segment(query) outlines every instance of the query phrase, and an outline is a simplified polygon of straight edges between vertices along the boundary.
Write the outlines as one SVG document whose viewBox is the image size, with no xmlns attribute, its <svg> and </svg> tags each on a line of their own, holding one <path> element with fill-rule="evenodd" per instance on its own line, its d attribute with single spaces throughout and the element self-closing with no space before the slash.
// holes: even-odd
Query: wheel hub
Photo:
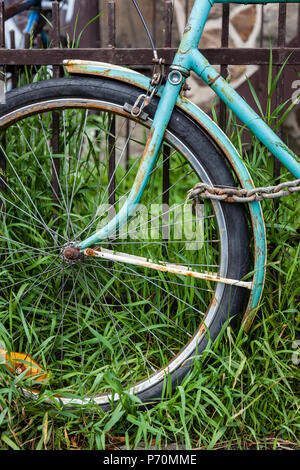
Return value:
<svg viewBox="0 0 300 470">
<path fill-rule="evenodd" d="M 84 255 L 80 250 L 75 244 L 69 244 L 65 246 L 64 246 L 61 253 L 64 261 L 70 264 L 76 263 L 81 261 L 84 257 Z"/>
</svg>

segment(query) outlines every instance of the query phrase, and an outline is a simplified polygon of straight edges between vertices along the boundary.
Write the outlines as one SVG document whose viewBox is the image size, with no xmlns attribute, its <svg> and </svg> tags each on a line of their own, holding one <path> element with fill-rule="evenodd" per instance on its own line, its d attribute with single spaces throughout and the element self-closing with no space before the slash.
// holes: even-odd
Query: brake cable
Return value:
<svg viewBox="0 0 300 470">
<path fill-rule="evenodd" d="M 139 6 L 136 0 L 132 0 L 133 3 L 135 7 L 142 22 L 147 34 L 149 40 L 152 48 L 153 52 L 154 59 L 158 59 L 158 56 L 156 48 L 150 31 L 145 19 Z"/>
<path fill-rule="evenodd" d="M 132 0 L 132 1 L 146 31 L 148 38 L 150 42 L 153 53 L 153 68 L 152 77 L 148 87 L 147 92 L 140 95 L 138 97 L 134 104 L 125 103 L 123 109 L 134 117 L 139 117 L 144 120 L 147 120 L 148 114 L 142 111 L 144 108 L 149 105 L 153 97 L 156 93 L 160 87 L 163 81 L 164 77 L 164 59 L 158 57 L 157 49 L 156 48 L 150 31 L 145 19 L 139 6 L 136 0 Z"/>
</svg>

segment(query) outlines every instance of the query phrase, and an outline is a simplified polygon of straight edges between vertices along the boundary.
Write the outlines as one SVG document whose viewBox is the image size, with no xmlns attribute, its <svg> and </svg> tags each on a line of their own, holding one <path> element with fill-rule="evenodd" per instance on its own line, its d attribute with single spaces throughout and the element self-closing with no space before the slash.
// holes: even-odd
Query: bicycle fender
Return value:
<svg viewBox="0 0 300 470">
<path fill-rule="evenodd" d="M 246 311 L 243 320 L 243 326 L 246 332 L 248 332 L 256 315 L 263 292 L 265 277 L 267 257 L 267 246 L 265 225 L 261 205 L 259 202 L 251 202 L 248 205 L 252 223 L 254 246 L 254 261 L 252 287 Z M 197 106 L 183 96 L 179 96 L 176 105 L 183 112 L 200 125 L 217 145 L 224 155 L 233 169 L 242 188 L 249 189 L 254 187 L 252 179 L 250 174 L 237 150 L 225 134 L 213 120 Z M 84 75 L 99 76 L 121 81 L 128 83 L 144 90 L 147 90 L 150 84 L 150 79 L 144 75 L 128 68 L 106 63 L 77 60 L 65 60 L 64 64 L 69 74 L 74 75 Z M 159 97 L 161 93 L 161 88 L 158 92 Z"/>
</svg>

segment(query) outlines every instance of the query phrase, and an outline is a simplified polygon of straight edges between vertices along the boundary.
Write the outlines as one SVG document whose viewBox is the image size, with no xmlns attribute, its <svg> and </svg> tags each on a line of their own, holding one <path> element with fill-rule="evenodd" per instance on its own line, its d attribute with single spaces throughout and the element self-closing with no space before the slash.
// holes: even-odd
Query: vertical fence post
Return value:
<svg viewBox="0 0 300 470">
<path fill-rule="evenodd" d="M 172 0 L 165 0 L 165 13 L 164 17 L 165 27 L 165 47 L 167 48 L 171 48 L 172 44 Z"/>
<path fill-rule="evenodd" d="M 230 8 L 229 4 L 223 4 L 222 25 L 221 47 L 223 48 L 226 47 L 227 49 L 229 42 L 229 20 Z M 226 127 L 226 116 L 227 118 L 226 105 L 220 100 L 219 116 L 220 126 L 224 131 Z M 226 79 L 228 74 L 228 64 L 221 64 L 220 71 L 221 76 Z"/>
<path fill-rule="evenodd" d="M 264 32 L 264 26 L 265 12 L 264 5 L 261 5 L 262 13 L 261 18 L 260 35 L 260 48 L 264 47 L 263 46 Z"/>
<path fill-rule="evenodd" d="M 5 24 L 4 13 L 5 9 L 4 4 L 4 0 L 1 0 L 0 3 L 0 46 L 1 48 L 5 48 Z"/>
<path fill-rule="evenodd" d="M 264 97 L 265 86 L 265 82 L 264 78 L 266 73 L 267 73 L 266 66 L 262 64 L 259 68 L 258 73 L 259 78 L 257 87 L 257 91 L 260 101 L 263 101 Z M 265 26 L 264 28 L 265 14 L 265 10 L 264 5 L 261 5 L 262 13 L 261 17 L 260 34 L 259 43 L 259 47 L 262 48 L 264 44 L 264 32 Z"/>
<path fill-rule="evenodd" d="M 25 49 L 29 49 L 30 47 L 30 35 L 29 33 L 25 33 L 24 36 L 24 47 Z"/>
<path fill-rule="evenodd" d="M 4 0 L 1 0 L 0 3 L 0 49 L 5 49 L 5 18 L 4 14 L 5 10 L 4 4 Z M 4 74 L 5 70 L 3 66 L 0 66 L 0 74 L 1 88 L 0 93 L 4 92 L 5 80 L 5 76 Z M 3 98 L 2 95 L 1 98 Z"/>
<path fill-rule="evenodd" d="M 6 189 L 6 159 L 4 154 L 0 148 L 0 191 L 5 193 Z M 4 8 L 4 0 L 1 0 L 0 5 L 0 49 L 5 49 L 5 31 Z M 3 96 L 1 96 L 1 102 L 5 100 L 5 84 L 4 67 L 0 66 L 0 74 L 1 74 L 0 78 L 1 94 L 3 93 Z M 1 146 L 5 149 L 6 145 L 6 138 L 5 131 L 1 131 L 0 142 Z M 0 208 L 2 211 L 2 202 L 0 202 Z"/>
<path fill-rule="evenodd" d="M 286 4 L 279 4 L 278 15 L 278 47 L 285 48 L 286 40 Z M 284 94 L 284 71 L 282 71 L 281 75 L 278 81 L 276 89 L 275 104 L 276 109 L 282 101 Z M 279 182 L 281 167 L 280 161 L 274 158 L 274 176 Z M 282 134 L 282 130 L 279 128 L 277 133 L 281 138 Z M 278 73 L 281 67 L 277 66 L 275 69 L 276 74 Z"/>
<path fill-rule="evenodd" d="M 115 16 L 116 8 L 115 1 L 113 0 L 109 0 L 108 5 L 108 39 L 109 47 L 114 48 L 115 48 L 116 44 L 116 20 Z"/>
<path fill-rule="evenodd" d="M 51 36 L 52 44 L 52 48 L 57 49 L 60 47 L 60 11 L 59 2 L 56 0 L 54 0 L 52 4 L 52 38 Z M 61 67 L 57 65 L 53 66 L 53 77 L 55 78 L 59 78 L 61 73 Z"/>
<path fill-rule="evenodd" d="M 298 4 L 298 18 L 297 25 L 298 37 L 299 42 L 300 40 L 300 4 Z"/>
<path fill-rule="evenodd" d="M 58 49 L 60 45 L 60 11 L 59 2 L 55 0 L 52 5 L 52 47 Z M 60 159 L 54 157 L 52 163 L 52 183 L 53 201 L 56 206 L 60 205 L 59 204 L 59 197 L 58 199 L 59 191 L 60 163 Z M 59 137 L 60 121 L 60 117 L 58 113 L 54 111 L 52 114 L 52 135 L 51 140 L 52 152 L 54 155 L 59 153 Z M 53 78 L 60 78 L 61 70 L 60 66 L 54 65 L 53 68 Z"/>
<path fill-rule="evenodd" d="M 116 152 L 115 150 L 116 144 L 115 134 L 116 130 L 116 119 L 114 115 L 112 115 L 110 124 L 108 140 L 108 179 L 109 183 L 108 194 L 108 201 L 110 205 L 115 205 L 115 174 Z M 114 48 L 116 44 L 116 20 L 115 15 L 116 9 L 115 0 L 109 0 L 108 5 L 108 16 L 109 38 L 109 47 Z"/>
<path fill-rule="evenodd" d="M 185 0 L 185 21 L 187 24 L 189 12 L 189 0 Z"/>
<path fill-rule="evenodd" d="M 18 83 L 18 67 L 14 65 L 13 65 L 11 69 L 12 77 L 12 88 L 16 88 Z M 16 48 L 15 39 L 15 32 L 16 31 L 12 30 L 10 32 L 10 45 L 12 50 L 14 50 Z"/>
<path fill-rule="evenodd" d="M 157 0 L 152 0 L 152 33 L 154 41 L 154 43 L 156 43 L 157 37 Z"/>
<path fill-rule="evenodd" d="M 102 46 L 102 30 L 101 15 L 98 20 L 99 30 L 99 48 L 103 47 Z M 102 0 L 98 0 L 98 6 L 99 14 L 101 13 L 103 9 L 103 5 Z"/>
<path fill-rule="evenodd" d="M 94 47 L 100 47 L 100 40 L 99 42 L 100 35 L 100 24 L 99 17 L 95 19 L 99 14 L 99 0 L 79 0 L 75 4 L 79 6 L 78 11 L 77 34 L 85 29 L 84 33 L 81 38 L 79 47 L 85 48 Z M 88 26 L 86 29 L 86 27 L 89 22 L 94 19 Z"/>
</svg>

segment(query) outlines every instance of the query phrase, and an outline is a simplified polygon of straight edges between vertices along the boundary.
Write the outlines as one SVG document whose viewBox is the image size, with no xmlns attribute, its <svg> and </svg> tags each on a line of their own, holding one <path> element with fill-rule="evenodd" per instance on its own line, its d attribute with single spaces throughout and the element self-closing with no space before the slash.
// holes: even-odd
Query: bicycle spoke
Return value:
<svg viewBox="0 0 300 470">
<path fill-rule="evenodd" d="M 175 295 L 170 292 L 169 292 L 155 283 L 145 276 L 141 275 L 142 278 L 144 278 L 144 280 L 149 282 L 162 291 L 174 298 L 179 302 L 187 306 L 195 311 L 202 316 L 206 315 L 204 314 L 206 313 L 202 312 L 195 307 L 189 304 L 182 299 L 179 298 Z M 127 266 L 127 270 L 128 269 L 131 271 L 136 275 L 138 275 L 138 274 L 135 269 L 134 269 L 129 266 Z M 120 263 L 116 263 L 120 266 L 122 266 L 122 264 Z"/>
<path fill-rule="evenodd" d="M 60 207 L 63 208 L 63 206 L 58 195 L 48 177 L 45 172 L 44 167 L 40 164 L 39 160 L 36 155 L 19 124 L 17 124 L 17 126 L 20 131 L 34 158 L 37 164 L 45 178 L 49 186 L 50 187 L 51 187 L 54 192 L 55 196 L 60 204 Z M 43 125 L 41 121 L 41 116 L 39 116 L 39 119 L 42 126 L 42 130 L 47 147 L 51 160 L 51 162 L 55 171 L 55 175 L 59 184 L 59 187 L 62 194 L 63 194 L 61 188 L 58 177 L 56 168 L 54 164 L 53 159 L 52 153 L 50 148 L 48 140 L 45 134 L 45 130 Z"/>
<path fill-rule="evenodd" d="M 111 292 L 109 292 L 111 296 L 115 299 L 120 306 L 120 307 L 125 308 L 125 309 L 129 314 L 131 316 L 139 323 L 140 323 L 145 330 L 149 331 L 149 332 L 158 342 L 162 344 L 164 348 L 165 348 L 175 357 L 175 353 L 169 349 L 167 345 L 146 325 L 131 311 L 126 306 L 126 305 L 121 303 L 119 299 Z M 153 371 L 157 370 L 155 369 L 154 369 L 147 359 L 147 358 L 143 357 L 143 361 L 144 359 L 150 366 Z M 132 344 L 134 344 L 132 340 L 126 335 Z M 99 286 L 105 287 L 102 285 L 98 279 Z M 93 269 L 93 270 L 95 274 L 95 269 Z M 95 280 L 97 278 L 93 276 Z"/>
<path fill-rule="evenodd" d="M 58 329 L 57 327 L 57 332 L 53 340 L 53 344 L 50 350 L 49 354 L 49 358 L 50 358 L 54 348 L 55 344 L 56 341 L 63 325 L 64 319 L 72 297 L 76 288 L 76 284 L 79 276 L 79 270 L 78 272 L 73 283 L 73 286 L 71 291 L 68 297 L 66 304 L 64 302 L 61 316 L 61 320 Z M 46 364 L 48 367 L 49 360 L 48 360 Z"/>
<path fill-rule="evenodd" d="M 25 193 L 30 201 L 36 213 L 39 217 L 41 220 L 42 224 L 46 230 L 54 240 L 53 235 L 53 231 L 51 231 L 37 208 L 28 192 L 28 191 L 24 185 L 15 169 L 7 155 L 1 146 L 0 144 L 1 151 L 4 151 L 5 157 L 13 171 Z"/>
<path fill-rule="evenodd" d="M 85 229 L 78 234 L 76 238 L 78 238 L 84 234 L 89 227 L 88 237 L 90 233 L 92 225 L 102 218 L 105 212 L 103 210 L 96 218 L 91 221 Z M 114 191 L 118 189 L 121 184 L 139 162 L 137 158 L 132 165 L 123 178 L 116 187 Z M 119 202 L 120 204 L 121 199 L 125 199 L 130 194 L 131 187 L 122 197 L 115 202 L 110 207 L 112 210 Z M 144 207 L 148 208 L 152 204 L 157 201 L 160 197 L 164 195 L 164 192 L 163 192 L 157 196 L 149 203 Z M 170 191 L 178 183 L 184 179 L 186 175 L 184 175 L 173 184 L 169 189 Z M 152 175 L 161 168 L 162 164 L 155 165 L 157 166 L 149 174 Z M 131 222 L 138 216 L 133 215 Z M 104 204 L 104 196 L 100 205 Z M 170 159 L 175 152 L 168 157 Z"/>
<path fill-rule="evenodd" d="M 72 189 L 69 206 L 68 210 L 70 214 L 71 212 L 71 210 L 74 196 L 75 188 L 76 183 L 78 174 L 79 166 L 79 161 L 80 161 L 83 144 L 84 136 L 86 128 L 87 119 L 88 115 L 88 110 L 86 110 L 85 113 L 85 115 L 83 127 L 84 128 L 82 132 L 80 144 L 79 149 L 77 153 L 77 158 L 76 167 Z"/>
<path fill-rule="evenodd" d="M 127 171 L 121 180 L 120 180 L 111 193 L 111 196 L 115 197 L 116 192 L 123 182 L 137 165 L 139 160 L 137 158 L 128 170 L 127 168 Z M 88 230 L 87 236 L 89 236 L 92 227 L 97 220 L 98 219 L 94 217 L 98 217 L 95 213 L 97 208 L 96 202 L 95 202 L 95 204 L 91 221 L 83 231 L 77 235 L 77 239 L 79 237 Z M 96 201 L 97 201 L 98 200 L 99 190 L 101 182 L 102 172 L 101 175 L 99 183 L 97 190 L 97 194 L 95 200 Z M 127 145 L 133 132 L 135 128 L 135 125 L 131 130 L 131 132 L 127 139 L 126 144 Z M 111 204 L 110 205 L 111 209 L 115 207 L 118 202 L 121 202 L 118 200 Z M 100 219 L 103 215 L 103 213 L 99 215 L 97 215 Z M 128 192 L 122 197 L 127 197 L 125 196 L 129 194 L 129 190 Z M 114 173 L 110 176 L 114 178 Z M 103 201 L 105 196 L 105 194 L 102 199 Z M 102 171 L 103 169 L 105 167 L 102 167 Z"/>
<path fill-rule="evenodd" d="M 186 331 L 176 324 L 173 320 L 168 317 L 160 310 L 156 307 L 155 306 L 153 303 L 149 302 L 152 308 L 157 311 L 158 314 L 164 317 L 164 318 L 175 326 L 183 332 L 188 336 L 191 337 L 191 335 Z M 140 294 L 129 287 L 127 285 L 128 289 L 130 290 L 138 297 L 142 299 L 142 300 L 146 302 L 146 299 Z M 117 279 L 121 282 L 119 283 L 123 284 L 125 287 L 126 285 L 122 279 L 120 278 Z M 103 268 L 108 274 L 109 272 L 109 270 L 103 266 Z M 149 279 L 143 276 L 142 276 L 140 277 L 142 277 L 146 280 Z M 198 311 L 202 316 L 204 314 Z M 133 269 L 134 274 L 136 275 L 136 273 Z M 118 264 L 122 266 L 120 263 L 116 263 Z M 166 292 L 167 293 L 168 292 L 164 290 L 164 292 Z M 158 288 L 160 287 L 158 286 L 157 286 Z M 179 300 L 181 299 L 176 299 Z"/>
<path fill-rule="evenodd" d="M 84 375 L 84 361 L 82 345 L 82 340 L 80 330 L 79 311 L 78 300 L 77 302 L 76 288 L 74 291 L 74 299 L 76 315 L 76 318 L 78 330 L 78 336 L 80 349 L 81 357 L 81 367 L 83 375 Z M 74 286 L 75 284 L 75 278 L 74 273 L 72 267 L 71 268 L 71 273 Z M 80 272 L 81 271 L 79 271 L 78 276 Z"/>
<path fill-rule="evenodd" d="M 205 289 L 200 287 L 196 285 L 190 285 L 177 282 L 173 281 L 167 280 L 164 278 L 154 278 L 152 276 L 147 278 L 153 281 L 162 282 L 162 283 L 171 284 L 178 286 L 184 287 L 185 289 L 189 288 L 195 290 L 200 290 L 213 293 L 215 291 L 211 289 Z M 141 278 L 142 277 L 140 274 L 134 273 L 130 273 L 123 270 L 117 270 L 113 268 L 110 268 L 110 271 L 115 272 L 120 274 L 124 274 L 127 276 L 131 276 L 135 277 L 136 276 Z"/>
</svg>

